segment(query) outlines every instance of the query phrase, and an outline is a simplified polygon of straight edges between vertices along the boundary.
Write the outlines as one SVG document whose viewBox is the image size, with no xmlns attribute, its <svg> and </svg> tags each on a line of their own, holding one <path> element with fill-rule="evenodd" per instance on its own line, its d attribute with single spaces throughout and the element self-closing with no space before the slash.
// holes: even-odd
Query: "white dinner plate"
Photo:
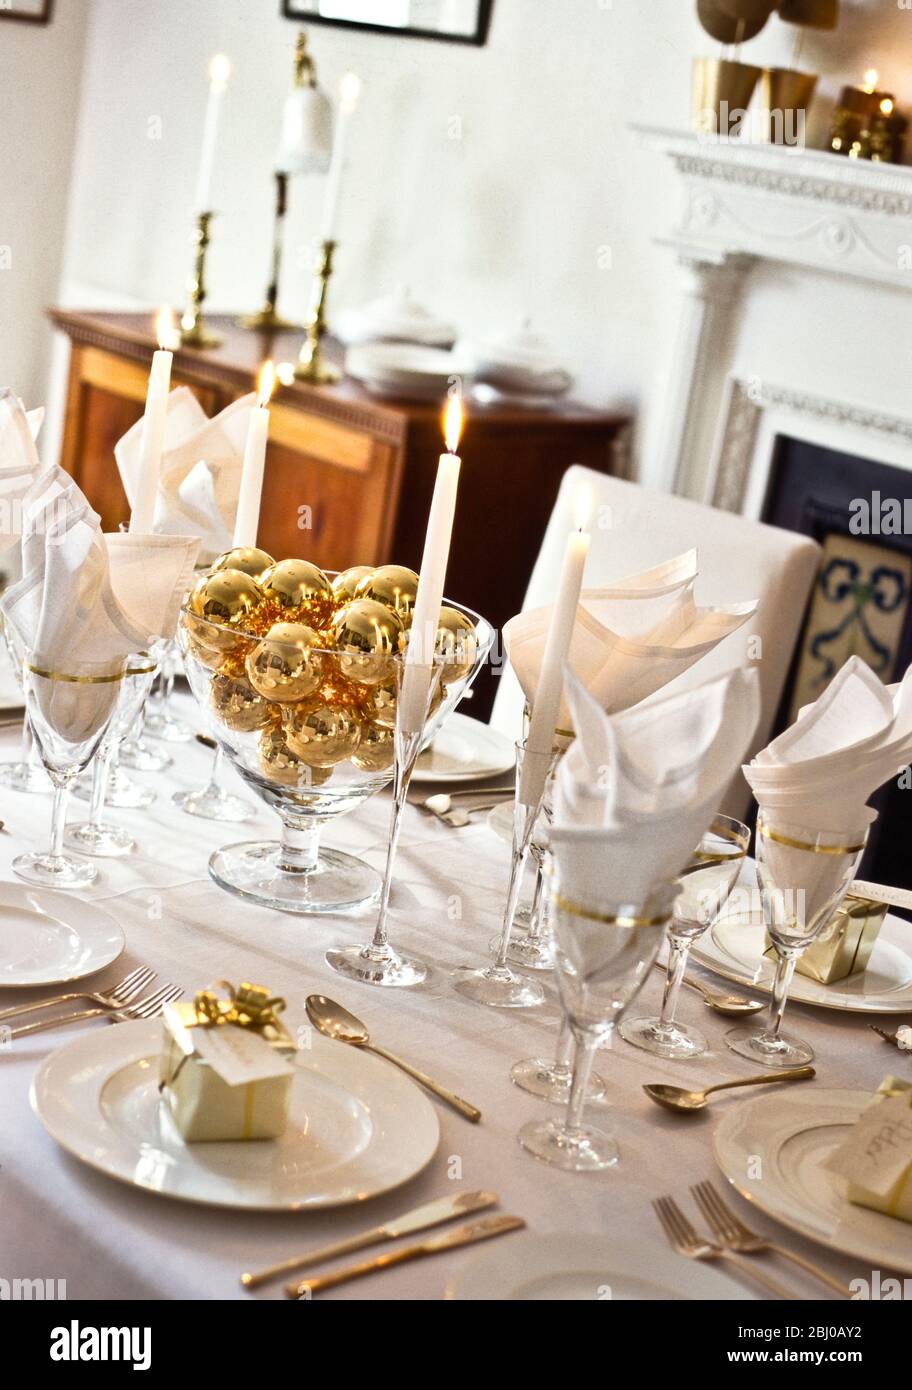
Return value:
<svg viewBox="0 0 912 1390">
<path fill-rule="evenodd" d="M 798 1002 L 844 1011 L 875 1013 L 895 1013 L 912 1012 L 912 924 L 889 913 L 885 919 L 866 970 L 827 986 L 796 972 L 788 996 Z M 770 993 L 774 975 L 774 963 L 763 956 L 764 930 L 761 912 L 725 916 L 692 947 L 692 960 L 717 974 L 763 993 Z"/>
<path fill-rule="evenodd" d="M 12 883 L 0 883 L 0 988 L 21 988 L 72 982 L 99 971 L 116 959 L 125 948 L 124 934 L 114 918 L 94 903 L 89 904 L 64 893 Z"/>
<path fill-rule="evenodd" d="M 179 1135 L 158 1093 L 158 1059 L 162 1025 L 158 1019 L 96 1028 L 48 1056 L 36 1073 L 31 1092 L 32 1107 L 51 1136 L 65 1149 L 95 1169 L 145 1190 L 188 1201 L 253 1210 L 295 1210 L 323 1208 L 360 1201 L 403 1184 L 429 1163 L 438 1145 L 439 1125 L 435 1109 L 417 1086 L 396 1068 L 352 1046 L 313 1037 L 311 1048 L 299 1051 L 287 1132 L 278 1140 L 186 1143 Z"/>
<path fill-rule="evenodd" d="M 515 748 L 509 737 L 491 726 L 469 716 L 456 712 L 449 718 L 431 745 L 418 758 L 413 777 L 414 782 L 445 781 L 449 782 L 481 780 L 513 769 L 515 762 Z"/>
<path fill-rule="evenodd" d="M 497 1301 L 756 1300 L 757 1294 L 705 1264 L 699 1264 L 644 1239 L 581 1235 L 538 1236 L 527 1232 L 498 1241 L 464 1266 L 445 1291 L 447 1299 Z"/>
<path fill-rule="evenodd" d="M 819 1090 L 803 1087 L 757 1097 L 730 1109 L 717 1124 L 713 1136 L 714 1155 L 724 1175 L 742 1196 L 785 1226 L 835 1250 L 861 1259 L 868 1270 L 886 1267 L 912 1273 L 912 1224 L 847 1202 L 845 1179 L 826 1168 L 827 1160 L 872 1099 L 868 1092 L 852 1090 Z"/>
</svg>

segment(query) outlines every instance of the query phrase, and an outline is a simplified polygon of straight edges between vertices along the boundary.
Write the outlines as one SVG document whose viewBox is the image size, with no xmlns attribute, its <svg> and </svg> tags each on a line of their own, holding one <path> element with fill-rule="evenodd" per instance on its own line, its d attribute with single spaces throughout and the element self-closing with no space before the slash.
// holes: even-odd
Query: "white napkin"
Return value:
<svg viewBox="0 0 912 1390">
<path fill-rule="evenodd" d="M 0 553 L 10 549 L 20 538 L 22 529 L 21 520 L 22 500 L 42 469 L 34 442 L 40 430 L 44 417 L 44 408 L 26 412 L 22 403 L 7 387 L 0 390 Z"/>
<path fill-rule="evenodd" d="M 658 884 L 673 880 L 685 866 L 716 811 L 719 802 L 751 741 L 761 712 L 757 672 L 735 670 L 698 687 L 610 716 L 568 669 L 566 691 L 577 736 L 558 767 L 553 820 L 549 835 L 566 895 L 588 903 L 641 904 Z"/>
<path fill-rule="evenodd" d="M 250 412 L 256 401 L 255 392 L 238 399 L 210 420 L 188 387 L 178 387 L 169 394 L 161 469 L 153 530 L 170 535 L 192 535 L 200 537 L 199 561 L 207 564 L 231 547 Z M 133 505 L 139 465 L 142 426 L 141 419 L 115 444 L 115 457 L 128 500 Z"/>
<path fill-rule="evenodd" d="M 697 551 L 691 550 L 657 567 L 627 578 L 611 588 L 582 590 L 567 665 L 602 709 L 612 714 L 642 701 L 673 680 L 749 619 L 758 606 L 754 601 L 723 607 L 697 607 L 693 593 L 697 572 Z M 527 700 L 533 704 L 551 615 L 550 606 L 515 615 L 502 629 L 506 650 Z M 558 721 L 559 730 L 571 727 L 566 690 Z"/>
<path fill-rule="evenodd" d="M 875 790 L 912 760 L 912 667 L 898 685 L 886 688 L 872 670 L 856 656 L 850 657 L 818 700 L 800 711 L 796 722 L 775 739 L 743 770 L 764 815 L 771 825 L 790 822 L 833 833 L 852 833 L 865 827 L 872 818 L 865 804 Z"/>
</svg>

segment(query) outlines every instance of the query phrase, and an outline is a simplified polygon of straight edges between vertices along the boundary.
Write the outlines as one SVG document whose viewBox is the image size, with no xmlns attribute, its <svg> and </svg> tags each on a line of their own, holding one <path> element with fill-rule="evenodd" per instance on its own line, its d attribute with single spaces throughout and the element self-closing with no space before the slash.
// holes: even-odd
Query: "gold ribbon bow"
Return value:
<svg viewBox="0 0 912 1390">
<path fill-rule="evenodd" d="M 236 989 L 229 981 L 219 980 L 207 989 L 196 993 L 193 1002 L 196 1025 L 206 1027 L 228 1024 L 263 1031 L 270 1025 L 278 1026 L 277 1014 L 286 1008 L 284 998 L 270 996 L 269 991 L 264 987 L 244 982 Z M 226 990 L 228 998 L 219 998 L 215 990 Z"/>
</svg>

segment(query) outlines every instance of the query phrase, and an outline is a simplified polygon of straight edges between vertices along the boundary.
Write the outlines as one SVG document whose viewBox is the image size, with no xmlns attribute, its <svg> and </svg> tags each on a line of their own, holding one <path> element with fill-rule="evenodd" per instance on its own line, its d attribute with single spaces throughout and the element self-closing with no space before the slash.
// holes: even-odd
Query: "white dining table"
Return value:
<svg viewBox="0 0 912 1390">
<path fill-rule="evenodd" d="M 15 1041 L 0 1052 L 0 1278 L 65 1280 L 70 1300 L 283 1298 L 281 1282 L 247 1294 L 238 1275 L 374 1225 L 457 1188 L 495 1190 L 502 1210 L 522 1216 L 533 1232 L 636 1237 L 646 1258 L 668 1256 L 651 1200 L 669 1192 L 692 1210 L 687 1185 L 717 1175 L 710 1140 L 717 1117 L 743 1102 L 738 1092 L 724 1094 L 700 1117 L 677 1117 L 658 1108 L 641 1091 L 647 1081 L 702 1084 L 747 1075 L 752 1067 L 728 1051 L 722 1039 L 731 1021 L 708 1011 L 694 991 L 682 990 L 680 1016 L 699 1023 L 711 1040 L 711 1053 L 686 1064 L 658 1059 L 617 1039 L 598 1055 L 598 1069 L 610 1085 L 610 1103 L 597 1117 L 615 1132 L 621 1155 L 617 1168 L 591 1175 L 557 1172 L 521 1150 L 516 1135 L 524 1121 L 552 1110 L 510 1083 L 510 1065 L 520 1058 L 553 1053 L 558 1025 L 557 995 L 549 976 L 545 1005 L 526 1011 L 480 1007 L 453 992 L 453 968 L 483 960 L 500 921 L 510 855 L 480 814 L 469 827 L 453 830 L 412 805 L 406 811 L 392 904 L 391 939 L 431 965 L 428 981 L 420 988 L 385 990 L 342 980 L 322 959 L 328 946 L 362 941 L 373 926 L 373 910 L 329 917 L 294 916 L 257 907 L 225 893 L 208 877 L 207 860 L 217 846 L 277 834 L 278 821 L 226 766 L 224 777 L 251 803 L 249 824 L 222 825 L 191 818 L 174 808 L 172 793 L 205 782 L 213 755 L 194 743 L 173 746 L 174 766 L 163 774 L 139 774 L 158 794 L 149 811 L 112 813 L 135 834 L 137 850 L 121 860 L 100 860 L 98 884 L 81 896 L 111 912 L 126 932 L 126 954 L 90 983 L 111 985 L 140 963 L 191 993 L 221 978 L 259 982 L 286 999 L 290 1030 L 303 1022 L 306 995 L 325 991 L 366 1019 L 376 1040 L 428 1071 L 481 1108 L 484 1119 L 476 1126 L 439 1105 L 440 1144 L 430 1166 L 394 1193 L 348 1207 L 300 1213 L 249 1213 L 183 1203 L 120 1183 L 82 1164 L 58 1147 L 30 1108 L 29 1090 L 37 1067 L 50 1052 L 84 1033 L 116 1026 L 99 1020 Z M 802 1085 L 873 1089 L 897 1062 L 861 1016 L 790 1005 L 789 1021 L 817 1050 L 818 1081 Z M 459 1268 L 500 1241 L 392 1269 L 330 1291 L 325 1298 L 439 1300 Z M 11 879 L 11 858 L 48 836 L 50 798 L 3 792 L 0 879 Z M 391 801 L 384 794 L 328 827 L 326 841 L 382 867 Z M 845 1280 L 871 1272 L 780 1228 L 731 1192 L 731 1202 L 761 1230 L 774 1234 Z M 799 1272 L 784 1266 L 775 1272 L 802 1298 L 824 1298 L 826 1290 Z M 654 970 L 634 1007 L 654 1012 L 659 1007 L 662 979 Z M 16 733 L 0 736 L 0 759 L 17 756 Z M 0 990 L 0 1008 L 22 1000 L 21 991 Z M 186 696 L 181 711 L 197 728 L 200 719 Z M 72 802 L 71 819 L 84 818 L 86 803 Z M 691 1267 L 677 1257 L 684 1292 Z M 745 1293 L 757 1293 L 750 1279 L 737 1276 Z"/>
</svg>

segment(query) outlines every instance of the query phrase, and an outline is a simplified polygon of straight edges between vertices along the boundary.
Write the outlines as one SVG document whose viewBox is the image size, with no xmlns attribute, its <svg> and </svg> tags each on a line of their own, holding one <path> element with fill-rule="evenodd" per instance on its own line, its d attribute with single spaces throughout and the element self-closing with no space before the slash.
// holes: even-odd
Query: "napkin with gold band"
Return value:
<svg viewBox="0 0 912 1390">
<path fill-rule="evenodd" d="M 19 515 L 23 499 L 42 470 L 35 443 L 45 414 L 43 408 L 27 412 L 22 403 L 7 387 L 0 391 L 0 508 L 2 512 L 0 530 L 0 553 L 16 544 L 21 533 Z"/>
<path fill-rule="evenodd" d="M 827 1167 L 848 1180 L 847 1198 L 850 1202 L 912 1223 L 912 1084 L 887 1075 L 846 1138 L 830 1157 Z"/>
<path fill-rule="evenodd" d="M 582 590 L 568 656 L 568 667 L 602 708 L 611 714 L 642 701 L 679 676 L 749 619 L 757 607 L 755 601 L 723 607 L 698 607 L 693 596 L 697 574 L 697 552 L 692 550 L 652 569 L 629 577 L 610 588 Z M 517 614 L 503 628 L 505 649 L 528 702 L 534 702 L 551 616 L 550 606 Z M 566 692 L 557 726 L 564 731 L 571 727 Z"/>
<path fill-rule="evenodd" d="M 295 1042 L 277 1017 L 285 1006 L 284 1000 L 271 996 L 266 988 L 243 982 L 237 989 L 227 981 L 220 981 L 208 990 L 198 992 L 193 1001 L 167 1004 L 163 1011 L 159 1086 L 180 1134 L 187 1141 L 266 1140 L 279 1137 L 286 1128 L 294 1070 Z M 222 998 L 214 991 L 225 990 Z"/>
<path fill-rule="evenodd" d="M 826 985 L 835 983 L 866 969 L 888 908 L 886 903 L 877 902 L 849 893 L 818 938 L 803 951 L 796 961 L 797 972 Z M 767 936 L 764 955 L 775 962 L 777 958 L 775 949 Z"/>
<path fill-rule="evenodd" d="M 244 396 L 210 419 L 188 387 L 178 387 L 169 394 L 161 468 L 153 530 L 172 535 L 193 535 L 200 538 L 199 560 L 206 564 L 231 547 L 251 408 L 257 403 L 254 393 Z M 141 461 L 142 419 L 115 444 L 115 458 L 129 502 L 133 502 Z"/>
</svg>

